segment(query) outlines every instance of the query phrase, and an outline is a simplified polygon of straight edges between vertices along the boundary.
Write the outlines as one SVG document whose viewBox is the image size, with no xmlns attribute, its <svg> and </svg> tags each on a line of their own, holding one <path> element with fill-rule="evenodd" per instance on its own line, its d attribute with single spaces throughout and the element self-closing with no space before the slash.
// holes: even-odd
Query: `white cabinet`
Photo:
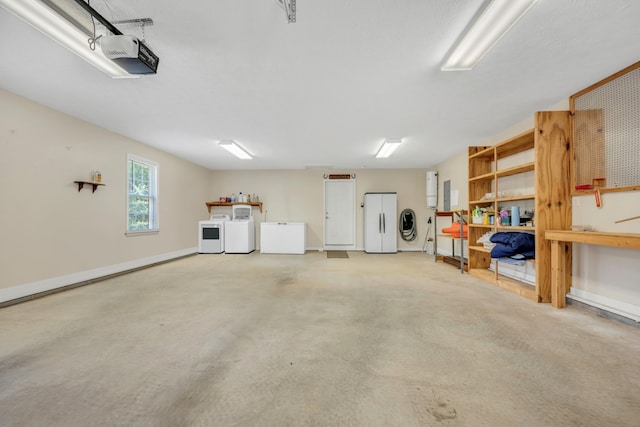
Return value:
<svg viewBox="0 0 640 427">
<path fill-rule="evenodd" d="M 364 198 L 364 250 L 368 253 L 397 253 L 397 193 L 365 193 Z"/>
<path fill-rule="evenodd" d="M 260 232 L 261 240 L 260 245 L 261 249 L 261 253 L 278 254 L 304 254 L 306 246 L 306 223 L 296 223 L 284 222 L 280 223 L 272 222 L 261 222 Z"/>
</svg>

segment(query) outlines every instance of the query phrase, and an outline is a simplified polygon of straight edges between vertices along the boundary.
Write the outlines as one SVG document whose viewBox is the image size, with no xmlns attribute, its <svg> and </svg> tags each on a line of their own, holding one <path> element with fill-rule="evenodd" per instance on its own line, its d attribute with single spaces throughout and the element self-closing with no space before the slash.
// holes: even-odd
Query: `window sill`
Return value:
<svg viewBox="0 0 640 427">
<path fill-rule="evenodd" d="M 154 229 L 156 230 L 147 230 L 133 231 L 129 231 L 125 232 L 125 236 L 128 237 L 140 236 L 145 235 L 154 235 L 159 233 L 159 229 Z"/>
</svg>

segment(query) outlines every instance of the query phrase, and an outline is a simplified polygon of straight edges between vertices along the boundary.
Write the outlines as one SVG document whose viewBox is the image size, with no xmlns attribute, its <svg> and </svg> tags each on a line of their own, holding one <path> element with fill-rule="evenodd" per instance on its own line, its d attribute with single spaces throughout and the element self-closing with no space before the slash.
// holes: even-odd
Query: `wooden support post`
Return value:
<svg viewBox="0 0 640 427">
<path fill-rule="evenodd" d="M 566 270 L 567 265 L 563 246 L 565 246 L 562 241 L 552 240 L 551 243 L 551 303 L 554 308 L 562 308 L 566 307 L 566 295 L 567 291 L 566 276 Z"/>
</svg>

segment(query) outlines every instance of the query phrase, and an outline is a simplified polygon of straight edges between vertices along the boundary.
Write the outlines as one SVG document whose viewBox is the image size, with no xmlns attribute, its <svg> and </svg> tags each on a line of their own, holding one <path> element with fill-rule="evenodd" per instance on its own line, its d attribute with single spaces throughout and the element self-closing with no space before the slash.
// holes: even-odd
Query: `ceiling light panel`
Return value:
<svg viewBox="0 0 640 427">
<path fill-rule="evenodd" d="M 390 157 L 393 152 L 397 149 L 402 142 L 402 139 L 386 139 L 383 143 L 375 157 L 378 158 L 386 158 Z"/>
<path fill-rule="evenodd" d="M 451 53 L 441 68 L 442 71 L 450 71 L 471 70 L 484 56 L 534 4 L 537 0 L 491 0 L 466 33 Z"/>
<path fill-rule="evenodd" d="M 220 141 L 218 145 L 240 159 L 247 160 L 252 158 L 251 154 L 250 154 L 236 143 L 235 141 L 231 140 L 223 140 L 225 141 Z"/>
</svg>

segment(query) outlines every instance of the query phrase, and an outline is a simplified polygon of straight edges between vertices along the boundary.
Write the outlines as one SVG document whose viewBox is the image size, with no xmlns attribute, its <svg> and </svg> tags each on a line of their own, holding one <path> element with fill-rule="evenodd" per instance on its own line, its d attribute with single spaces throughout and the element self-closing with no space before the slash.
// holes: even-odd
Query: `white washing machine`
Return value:
<svg viewBox="0 0 640 427">
<path fill-rule="evenodd" d="M 238 204 L 233 206 L 233 216 L 231 220 L 224 223 L 224 249 L 226 253 L 248 254 L 255 250 L 255 226 L 252 214 L 252 207 L 249 205 Z"/>
<path fill-rule="evenodd" d="M 225 249 L 224 246 L 224 233 L 225 229 L 224 225 L 229 219 L 229 215 L 212 215 L 210 220 L 199 221 L 199 225 L 198 229 L 199 233 L 198 241 L 199 245 L 199 253 L 211 254 L 212 253 L 223 253 Z"/>
</svg>

